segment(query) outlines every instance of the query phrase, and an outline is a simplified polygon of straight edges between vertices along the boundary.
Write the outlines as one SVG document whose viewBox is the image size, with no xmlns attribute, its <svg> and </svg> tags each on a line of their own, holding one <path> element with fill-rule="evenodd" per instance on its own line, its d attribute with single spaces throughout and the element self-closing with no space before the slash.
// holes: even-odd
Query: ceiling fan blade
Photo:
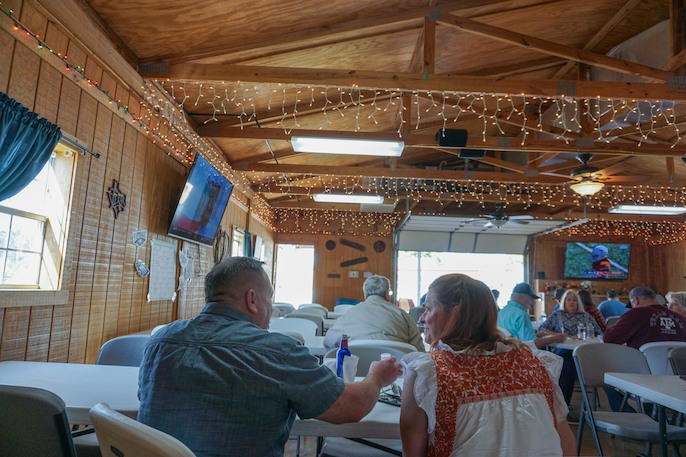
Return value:
<svg viewBox="0 0 686 457">
<path fill-rule="evenodd" d="M 529 215 L 516 215 L 514 216 L 509 216 L 509 220 L 533 220 L 534 218 L 533 216 Z"/>
<path fill-rule="evenodd" d="M 647 175 L 622 176 L 613 175 L 615 176 L 609 176 L 599 179 L 603 182 L 620 183 L 635 183 L 646 182 L 652 179 L 652 177 Z"/>
<path fill-rule="evenodd" d="M 608 176 L 617 174 L 618 173 L 631 171 L 632 169 L 626 162 L 622 161 L 609 166 L 604 168 L 599 171 L 604 177 L 608 177 Z"/>
<path fill-rule="evenodd" d="M 522 224 L 523 225 L 528 224 L 531 222 L 528 220 L 516 219 L 510 218 L 509 221 L 510 222 L 518 224 Z"/>
</svg>

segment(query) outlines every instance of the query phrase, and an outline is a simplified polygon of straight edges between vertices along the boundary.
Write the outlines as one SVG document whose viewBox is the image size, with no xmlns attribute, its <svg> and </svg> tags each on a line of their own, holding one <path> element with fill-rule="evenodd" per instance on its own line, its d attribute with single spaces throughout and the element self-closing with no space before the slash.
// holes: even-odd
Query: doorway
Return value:
<svg viewBox="0 0 686 457">
<path fill-rule="evenodd" d="M 277 244 L 276 262 L 274 302 L 283 302 L 292 304 L 297 308 L 298 304 L 312 303 L 313 297 L 315 249 L 313 245 L 287 244 Z"/>
</svg>

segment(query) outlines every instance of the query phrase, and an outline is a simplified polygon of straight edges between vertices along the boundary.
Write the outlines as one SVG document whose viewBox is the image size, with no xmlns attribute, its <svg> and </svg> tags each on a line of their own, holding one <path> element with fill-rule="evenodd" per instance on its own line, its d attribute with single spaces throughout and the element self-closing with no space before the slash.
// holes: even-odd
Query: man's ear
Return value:
<svg viewBox="0 0 686 457">
<path fill-rule="evenodd" d="M 256 303 L 256 294 L 254 289 L 247 289 L 245 296 L 245 302 L 246 308 L 250 313 L 257 314 L 258 312 L 258 307 Z"/>
</svg>

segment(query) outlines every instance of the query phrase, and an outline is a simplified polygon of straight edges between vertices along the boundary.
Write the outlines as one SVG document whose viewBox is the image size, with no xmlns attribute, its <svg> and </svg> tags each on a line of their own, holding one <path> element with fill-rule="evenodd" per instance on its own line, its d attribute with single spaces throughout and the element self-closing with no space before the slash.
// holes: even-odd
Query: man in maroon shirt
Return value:
<svg viewBox="0 0 686 457">
<path fill-rule="evenodd" d="M 633 307 L 620 317 L 615 325 L 607 329 L 603 336 L 603 342 L 608 343 L 623 344 L 638 349 L 645 343 L 660 341 L 686 341 L 686 317 L 672 311 L 657 303 L 656 293 L 648 287 L 640 286 L 632 289 L 629 294 L 630 302 Z M 622 401 L 622 395 L 612 388 L 604 388 L 612 410 L 618 412 Z M 633 412 L 633 408 L 626 404 L 623 411 L 628 412 Z"/>
<path fill-rule="evenodd" d="M 640 286 L 631 290 L 629 296 L 633 308 L 626 312 L 613 327 L 608 328 L 604 334 L 603 341 L 607 343 L 625 344 L 634 348 L 639 349 L 643 344 L 658 341 L 686 341 L 686 317 L 672 311 L 657 303 L 656 294 L 651 288 Z"/>
</svg>

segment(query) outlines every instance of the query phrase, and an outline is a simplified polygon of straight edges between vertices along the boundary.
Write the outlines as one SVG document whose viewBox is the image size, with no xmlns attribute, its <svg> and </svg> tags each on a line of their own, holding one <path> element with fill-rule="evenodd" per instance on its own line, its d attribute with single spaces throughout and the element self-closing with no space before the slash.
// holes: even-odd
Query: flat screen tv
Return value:
<svg viewBox="0 0 686 457">
<path fill-rule="evenodd" d="M 195 162 L 189 174 L 171 222 L 168 235 L 188 241 L 208 245 L 212 245 L 234 185 L 203 157 L 197 153 Z"/>
<path fill-rule="evenodd" d="M 628 279 L 631 244 L 606 243 L 568 242 L 566 246 L 564 273 L 564 278 L 585 279 Z"/>
</svg>

